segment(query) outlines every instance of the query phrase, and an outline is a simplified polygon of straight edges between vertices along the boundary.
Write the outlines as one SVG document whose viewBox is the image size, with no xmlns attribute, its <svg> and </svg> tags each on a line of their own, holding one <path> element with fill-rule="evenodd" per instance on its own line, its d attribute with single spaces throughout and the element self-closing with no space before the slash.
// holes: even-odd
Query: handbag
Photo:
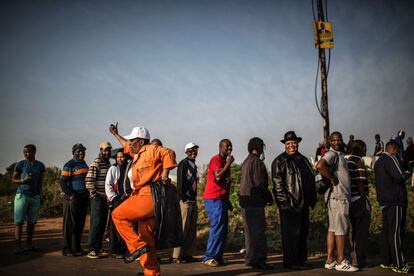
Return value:
<svg viewBox="0 0 414 276">
<path fill-rule="evenodd" d="M 315 177 L 315 186 L 317 193 L 322 195 L 326 193 L 327 190 L 331 187 L 331 183 L 330 180 L 329 180 L 324 177 L 318 172 Z M 335 157 L 333 165 L 330 168 L 330 172 L 331 174 L 337 169 L 339 158 L 337 153 L 335 153 Z"/>
</svg>

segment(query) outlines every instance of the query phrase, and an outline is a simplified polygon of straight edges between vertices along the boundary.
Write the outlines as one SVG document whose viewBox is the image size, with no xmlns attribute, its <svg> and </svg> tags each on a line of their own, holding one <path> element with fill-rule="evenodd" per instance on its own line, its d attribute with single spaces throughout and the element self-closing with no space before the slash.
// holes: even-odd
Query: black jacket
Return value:
<svg viewBox="0 0 414 276">
<path fill-rule="evenodd" d="M 150 183 L 151 191 L 154 204 L 155 224 L 155 230 L 154 232 L 156 244 L 156 249 L 160 250 L 182 246 L 183 240 L 182 220 L 180 207 L 176 189 L 173 185 L 165 185 L 160 182 Z"/>
<path fill-rule="evenodd" d="M 273 193 L 279 208 L 283 210 L 291 210 L 300 211 L 305 205 L 313 208 L 316 203 L 316 192 L 313 172 L 312 167 L 307 158 L 299 153 L 291 157 L 284 152 L 276 157 L 272 163 L 271 167 L 273 184 L 274 184 Z"/>
<path fill-rule="evenodd" d="M 249 154 L 247 158 L 244 161 L 241 167 L 241 175 L 240 184 L 239 201 L 241 207 L 264 207 L 268 203 L 272 203 L 273 199 L 271 193 L 268 188 L 268 174 L 265 166 L 263 162 L 259 157 L 253 154 Z"/>
<path fill-rule="evenodd" d="M 407 191 L 405 183 L 407 177 L 402 171 L 400 162 L 396 157 L 392 155 L 387 153 L 383 153 L 380 157 L 375 163 L 374 167 L 375 175 L 375 179 L 377 191 L 377 197 L 379 201 L 380 206 L 400 206 L 407 207 L 408 202 L 407 199 Z"/>
<path fill-rule="evenodd" d="M 180 161 L 177 167 L 177 192 L 179 199 L 184 202 L 188 200 L 192 201 L 196 201 L 197 193 L 197 166 L 192 167 L 189 162 L 192 162 L 187 158 Z"/>
</svg>

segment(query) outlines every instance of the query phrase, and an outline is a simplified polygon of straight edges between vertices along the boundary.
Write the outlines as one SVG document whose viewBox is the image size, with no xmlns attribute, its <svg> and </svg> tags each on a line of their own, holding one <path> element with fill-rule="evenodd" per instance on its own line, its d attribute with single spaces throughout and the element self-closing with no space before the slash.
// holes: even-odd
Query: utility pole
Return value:
<svg viewBox="0 0 414 276">
<path fill-rule="evenodd" d="M 323 132 L 325 144 L 326 146 L 328 143 L 328 138 L 330 133 L 329 122 L 328 99 L 327 75 L 326 60 L 325 49 L 321 47 L 318 47 L 319 51 L 320 70 L 321 74 L 321 87 L 322 91 L 321 102 L 321 109 L 323 121 Z M 325 21 L 322 0 L 317 0 L 318 21 Z M 319 36 L 319 31 L 318 34 L 318 41 L 320 41 Z"/>
</svg>

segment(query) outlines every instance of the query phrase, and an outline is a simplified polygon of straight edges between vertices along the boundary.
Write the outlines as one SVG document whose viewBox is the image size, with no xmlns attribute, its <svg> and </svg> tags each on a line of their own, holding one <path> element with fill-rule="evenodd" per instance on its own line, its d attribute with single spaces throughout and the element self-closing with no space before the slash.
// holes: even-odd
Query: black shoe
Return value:
<svg viewBox="0 0 414 276">
<path fill-rule="evenodd" d="M 117 259 L 123 259 L 124 257 L 124 255 L 122 254 L 116 254 L 115 257 Z"/>
<path fill-rule="evenodd" d="M 305 263 L 302 263 L 298 266 L 305 268 L 313 268 L 313 265 L 309 263 L 303 262 Z"/>
<path fill-rule="evenodd" d="M 251 267 L 255 269 L 268 270 L 273 270 L 274 268 L 275 267 L 266 263 L 261 263 L 263 264 L 254 264 L 250 265 Z"/>
<path fill-rule="evenodd" d="M 81 250 L 77 251 L 74 251 L 73 254 L 76 258 L 77 257 L 85 255 L 85 252 Z"/>
<path fill-rule="evenodd" d="M 149 252 L 150 249 L 149 246 L 145 246 L 138 249 L 132 253 L 128 256 L 124 258 L 124 262 L 126 263 L 130 263 L 136 260 L 143 254 Z"/>
<path fill-rule="evenodd" d="M 70 250 L 63 252 L 62 255 L 65 256 L 70 257 L 74 257 L 75 255 L 73 251 L 68 251 Z"/>
<path fill-rule="evenodd" d="M 28 251 L 24 248 L 20 248 L 16 250 L 15 253 L 17 255 L 27 255 L 28 253 Z"/>
<path fill-rule="evenodd" d="M 182 259 L 170 257 L 165 263 L 169 264 L 172 263 L 177 263 Z M 159 263 L 162 263 L 161 259 L 160 258 Z"/>
<path fill-rule="evenodd" d="M 31 245 L 32 246 L 27 245 L 26 248 L 27 251 L 36 252 L 41 252 L 42 250 L 38 247 Z"/>
<path fill-rule="evenodd" d="M 181 263 L 189 263 L 196 262 L 200 262 L 200 259 L 196 258 L 192 256 L 183 256 L 181 259 Z"/>
<path fill-rule="evenodd" d="M 296 270 L 304 270 L 309 268 L 301 265 L 284 265 L 284 267 L 289 269 Z"/>
</svg>

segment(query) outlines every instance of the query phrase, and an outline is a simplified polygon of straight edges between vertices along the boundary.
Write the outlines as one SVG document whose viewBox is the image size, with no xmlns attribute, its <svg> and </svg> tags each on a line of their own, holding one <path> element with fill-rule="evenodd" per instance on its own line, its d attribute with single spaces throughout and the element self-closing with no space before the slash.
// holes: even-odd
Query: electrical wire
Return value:
<svg viewBox="0 0 414 276">
<path fill-rule="evenodd" d="M 323 116 L 320 105 L 318 100 L 318 96 L 317 89 L 320 66 L 320 60 L 318 55 L 318 61 L 316 74 L 314 91 L 315 103 L 319 113 L 323 119 Z M 327 79 L 329 74 L 330 68 L 331 54 L 331 50 L 329 47 L 328 52 L 328 65 L 326 71 L 326 77 Z M 314 21 L 316 21 L 315 9 L 315 5 L 314 0 L 312 0 L 312 12 Z M 327 0 L 325 0 L 325 20 L 328 21 L 327 2 Z M 322 95 L 321 97 L 321 102 L 322 100 Z"/>
<path fill-rule="evenodd" d="M 328 77 L 330 69 L 331 54 L 331 50 L 329 47 L 328 52 L 328 64 L 326 72 L 326 77 Z M 328 2 L 329 1 L 325 0 L 325 10 L 324 8 L 325 12 L 325 20 L 328 21 L 329 21 L 328 18 Z"/>
<path fill-rule="evenodd" d="M 328 77 L 330 69 L 331 54 L 331 50 L 332 49 L 328 48 L 328 64 L 326 72 L 326 77 Z"/>
<path fill-rule="evenodd" d="M 319 70 L 320 62 L 319 57 L 318 60 L 316 74 L 314 90 L 314 94 L 316 106 L 320 115 L 323 117 L 323 116 L 319 103 L 317 95 L 317 87 L 319 74 Z"/>
<path fill-rule="evenodd" d="M 317 67 L 315 81 L 314 89 L 314 93 L 315 103 L 319 114 L 323 117 L 320 106 L 318 98 L 318 92 L 317 94 L 318 89 L 317 89 L 319 73 L 320 61 L 318 56 L 318 58 Z M 314 22 L 314 24 L 316 24 L 315 5 L 314 0 L 311 1 L 312 7 L 312 11 Z"/>
<path fill-rule="evenodd" d="M 310 1 L 312 2 L 312 7 L 313 17 L 314 21 L 316 21 L 315 10 L 314 5 L 315 7 L 314 0 Z"/>
</svg>

